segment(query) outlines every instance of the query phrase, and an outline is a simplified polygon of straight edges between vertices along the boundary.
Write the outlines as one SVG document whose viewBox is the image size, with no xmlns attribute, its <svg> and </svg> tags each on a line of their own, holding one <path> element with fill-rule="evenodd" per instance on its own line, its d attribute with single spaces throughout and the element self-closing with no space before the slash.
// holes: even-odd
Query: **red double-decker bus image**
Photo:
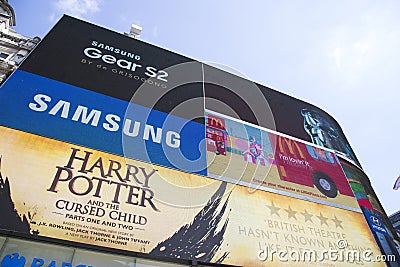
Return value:
<svg viewBox="0 0 400 267">
<path fill-rule="evenodd" d="M 228 141 L 227 140 L 228 136 L 227 132 L 225 128 L 225 119 L 210 115 L 207 115 L 206 137 L 207 139 L 207 150 L 213 152 L 218 155 L 222 155 L 226 156 L 226 149 Z"/>
<path fill-rule="evenodd" d="M 316 187 L 321 193 L 330 198 L 335 198 L 339 193 L 348 196 L 354 196 L 349 184 L 339 163 L 338 159 L 334 153 L 315 146 L 309 145 L 281 136 L 269 133 L 272 145 L 275 147 L 275 158 L 280 176 L 281 180 L 311 187 Z"/>
</svg>

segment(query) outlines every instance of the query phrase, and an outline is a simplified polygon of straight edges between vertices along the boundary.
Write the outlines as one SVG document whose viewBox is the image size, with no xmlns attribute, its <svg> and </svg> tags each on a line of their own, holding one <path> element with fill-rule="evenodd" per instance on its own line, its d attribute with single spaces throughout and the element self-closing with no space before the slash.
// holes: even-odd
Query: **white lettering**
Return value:
<svg viewBox="0 0 400 267">
<path fill-rule="evenodd" d="M 103 55 L 102 58 L 104 62 L 110 64 L 114 64 L 116 62 L 116 58 L 114 56 L 110 55 Z"/>
<path fill-rule="evenodd" d="M 119 127 L 118 122 L 121 120 L 119 116 L 112 114 L 107 114 L 105 118 L 105 119 L 107 122 L 108 123 L 103 123 L 103 128 L 109 131 L 118 131 Z"/>
<path fill-rule="evenodd" d="M 83 124 L 88 124 L 97 127 L 101 118 L 104 119 L 103 120 L 101 125 L 106 131 L 115 132 L 121 128 L 121 117 L 115 114 L 107 114 L 102 118 L 102 111 L 94 109 L 90 109 L 86 106 L 78 105 L 73 113 L 72 118 L 68 115 L 71 107 L 71 103 L 60 99 L 48 112 L 49 115 L 58 116 L 65 119 L 69 118 L 73 121 L 79 122 Z M 163 137 L 166 145 L 172 148 L 180 148 L 180 134 L 174 131 L 168 131 L 163 136 L 163 129 L 136 121 L 126 118 L 125 118 L 122 130 L 123 134 L 130 137 L 137 137 L 141 131 L 143 140 L 150 141 L 160 144 L 163 140 Z M 28 104 L 29 108 L 34 111 L 42 112 L 47 110 L 52 99 L 50 96 L 42 94 L 38 94 L 33 97 L 34 101 Z M 140 128 L 144 125 L 143 129 Z"/>
<path fill-rule="evenodd" d="M 156 77 L 157 73 L 157 69 L 153 67 L 150 66 L 146 67 L 147 72 L 146 70 L 145 74 L 148 76 L 151 77 Z"/>
<path fill-rule="evenodd" d="M 96 59 L 100 58 L 102 55 L 101 51 L 95 48 L 90 47 L 85 49 L 84 48 L 84 53 L 87 57 L 91 58 Z"/>
<path fill-rule="evenodd" d="M 135 121 L 134 126 L 132 131 L 130 131 L 132 121 L 130 119 L 126 119 L 125 122 L 123 130 L 123 133 L 129 136 L 134 137 L 138 136 L 139 131 L 140 127 L 140 122 Z"/>
<path fill-rule="evenodd" d="M 171 147 L 174 148 L 178 148 L 180 145 L 180 135 L 177 133 L 173 131 L 168 131 L 166 135 L 166 144 Z"/>
<path fill-rule="evenodd" d="M 72 118 L 73 121 L 78 121 L 80 117 L 82 117 L 81 120 L 82 123 L 87 124 L 92 120 L 91 126 L 97 126 L 100 118 L 101 113 L 102 112 L 98 110 L 94 110 L 94 109 L 90 111 L 89 115 L 87 115 L 88 108 L 83 106 L 81 106 L 79 105 L 76 110 Z"/>
<path fill-rule="evenodd" d="M 68 118 L 69 109 L 70 107 L 70 103 L 62 100 L 61 100 L 57 102 L 57 103 L 49 112 L 50 115 L 56 115 L 59 110 L 62 109 L 61 116 L 63 118 Z"/>
<path fill-rule="evenodd" d="M 143 138 L 145 140 L 149 140 L 149 134 L 151 134 L 152 141 L 158 143 L 160 143 L 161 142 L 162 130 L 161 128 L 157 128 L 157 134 L 155 133 L 154 128 L 153 126 L 149 125 L 146 124 L 145 126 Z"/>
<path fill-rule="evenodd" d="M 34 96 L 34 101 L 37 103 L 29 103 L 29 108 L 35 111 L 42 112 L 46 110 L 48 106 L 47 106 L 46 102 L 50 102 L 51 100 L 51 98 L 49 96 L 41 94 L 38 94 Z"/>
</svg>

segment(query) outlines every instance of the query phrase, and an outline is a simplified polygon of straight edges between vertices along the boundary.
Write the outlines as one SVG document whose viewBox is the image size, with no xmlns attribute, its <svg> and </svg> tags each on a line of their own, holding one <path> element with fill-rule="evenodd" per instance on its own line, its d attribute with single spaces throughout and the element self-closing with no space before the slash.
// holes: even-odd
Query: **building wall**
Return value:
<svg viewBox="0 0 400 267">
<path fill-rule="evenodd" d="M 42 40 L 38 37 L 31 38 L 20 34 L 16 32 L 12 27 L 16 25 L 16 20 L 14 11 L 10 5 L 9 5 L 7 0 L 1 0 L 0 5 L 0 84 L 17 68 L 35 46 Z"/>
<path fill-rule="evenodd" d="M 400 211 L 397 212 L 389 216 L 390 221 L 392 224 L 397 233 L 397 234 L 400 238 Z"/>
<path fill-rule="evenodd" d="M 0 178 L 0 201 L 3 215 L 0 219 L 0 228 L 12 237 L 2 238 L 6 251 L 8 242 L 26 242 L 12 239 L 16 236 L 77 247 L 118 254 L 136 253 L 140 256 L 243 266 L 265 266 L 264 262 L 257 259 L 257 251 L 265 247 L 300 249 L 311 248 L 321 252 L 323 248 L 333 247 L 340 238 L 346 238 L 353 249 L 370 249 L 376 254 L 392 254 L 394 246 L 392 230 L 382 209 L 338 123 L 326 112 L 312 105 L 271 89 L 185 57 L 73 18 L 64 16 L 56 26 L 0 90 L 3 111 L 0 115 L 2 140 L 12 140 L 0 143 L 3 165 Z M 20 36 L 10 29 L 16 19 L 7 1 L 3 1 L 2 37 L 4 61 L 11 68 L 5 68 L 5 76 L 22 62 L 39 40 Z M 207 137 L 210 144 L 207 148 L 202 144 L 207 127 L 218 129 L 220 135 Z M 176 77 L 198 82 L 181 85 Z M 178 109 L 182 103 L 191 103 L 186 110 Z M 2 260 L 7 261 L 13 251 L 7 251 Z M 32 246 L 18 251 L 27 255 Z M 64 34 L 75 37 L 65 42 Z M 66 53 L 58 54 L 64 44 Z M 177 70 L 173 68 L 181 64 L 186 67 Z M 212 121 L 220 121 L 216 128 Z M 27 184 L 26 178 L 36 182 Z"/>
</svg>

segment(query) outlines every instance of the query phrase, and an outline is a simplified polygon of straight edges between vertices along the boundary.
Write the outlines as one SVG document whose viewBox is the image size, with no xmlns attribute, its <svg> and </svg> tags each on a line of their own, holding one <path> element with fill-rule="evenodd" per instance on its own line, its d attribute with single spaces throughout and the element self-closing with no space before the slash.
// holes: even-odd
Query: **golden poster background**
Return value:
<svg viewBox="0 0 400 267">
<path fill-rule="evenodd" d="M 161 242 L 176 234 L 182 226 L 191 224 L 195 218 L 221 185 L 221 181 L 182 172 L 133 160 L 3 127 L 0 127 L 0 138 L 5 141 L 0 143 L 0 153 L 2 157 L 1 172 L 4 180 L 6 176 L 10 184 L 11 197 L 19 214 L 33 214 L 30 224 L 32 231 L 38 231 L 38 235 L 103 247 L 108 247 L 145 253 L 149 253 Z M 360 250 L 370 249 L 375 255 L 380 254 L 362 214 L 316 203 L 258 190 L 253 190 L 243 186 L 229 184 L 221 201 L 227 203 L 226 212 L 220 212 L 219 232 L 226 225 L 222 240 L 211 261 L 223 258 L 223 263 L 246 266 L 265 266 L 268 262 L 262 262 L 257 257 L 259 249 L 265 246 L 275 249 L 311 249 L 319 252 L 335 245 L 339 239 L 346 239 L 350 248 Z M 58 185 L 50 190 L 58 170 L 70 164 L 71 175 L 99 178 L 109 175 L 106 180 L 122 183 L 115 171 L 126 174 L 128 164 L 137 168 L 137 183 L 131 175 L 126 183 L 135 187 L 121 186 L 118 196 L 119 204 L 114 203 L 117 185 L 105 184 L 97 191 L 99 185 L 95 183 L 89 193 L 84 194 L 88 185 L 88 180 L 80 178 L 69 188 L 67 178 L 69 173 L 64 168 Z M 55 207 L 58 200 L 72 202 L 93 208 L 93 215 L 81 214 L 82 209 L 68 211 Z M 135 204 L 136 196 L 141 191 L 131 188 L 146 188 L 154 193 L 153 202 L 157 211 L 147 202 L 142 206 Z M 146 223 L 142 225 L 138 219 L 133 222 L 126 222 L 108 217 L 109 212 L 129 214 L 146 217 Z M 148 175 L 153 172 L 147 184 L 143 177 L 143 172 Z M 350 266 L 349 262 L 342 263 L 334 262 L 335 266 Z M 104 216 L 95 216 L 101 207 L 105 212 Z M 277 267 L 285 264 L 276 260 L 271 263 Z M 81 159 L 76 158 L 70 162 L 74 150 Z M 82 167 L 82 159 L 87 155 L 86 168 Z M 109 172 L 110 163 L 113 162 L 114 171 Z M 126 202 L 131 194 L 131 204 Z M 74 195 L 72 191 L 82 195 Z M 93 197 L 98 192 L 99 197 Z M 294 263 L 289 261 L 288 266 Z"/>
</svg>

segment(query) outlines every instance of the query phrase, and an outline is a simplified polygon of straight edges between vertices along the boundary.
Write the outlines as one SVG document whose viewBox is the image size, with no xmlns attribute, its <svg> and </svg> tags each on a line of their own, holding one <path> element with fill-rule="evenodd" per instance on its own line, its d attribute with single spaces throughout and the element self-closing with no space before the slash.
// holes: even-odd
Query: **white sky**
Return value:
<svg viewBox="0 0 400 267">
<path fill-rule="evenodd" d="M 240 1 L 224 0 L 182 1 L 176 0 L 164 1 L 158 0 L 150 1 L 128 0 L 109 1 L 105 0 L 45 0 L 31 1 L 9 0 L 16 13 L 17 21 L 16 32 L 32 37 L 36 36 L 43 37 L 63 13 L 79 17 L 95 24 L 120 32 L 128 32 L 132 22 L 143 27 L 141 39 L 156 45 L 202 61 L 217 62 L 238 70 L 257 82 L 321 107 L 339 122 L 363 167 L 369 177 L 382 204 L 389 215 L 399 210 L 400 191 L 392 190 L 394 182 L 400 173 L 400 166 L 397 154 L 400 149 L 396 134 L 400 132 L 398 101 L 400 94 L 400 1 L 377 0 L 309 0 L 287 1 L 260 0 Z"/>
</svg>

